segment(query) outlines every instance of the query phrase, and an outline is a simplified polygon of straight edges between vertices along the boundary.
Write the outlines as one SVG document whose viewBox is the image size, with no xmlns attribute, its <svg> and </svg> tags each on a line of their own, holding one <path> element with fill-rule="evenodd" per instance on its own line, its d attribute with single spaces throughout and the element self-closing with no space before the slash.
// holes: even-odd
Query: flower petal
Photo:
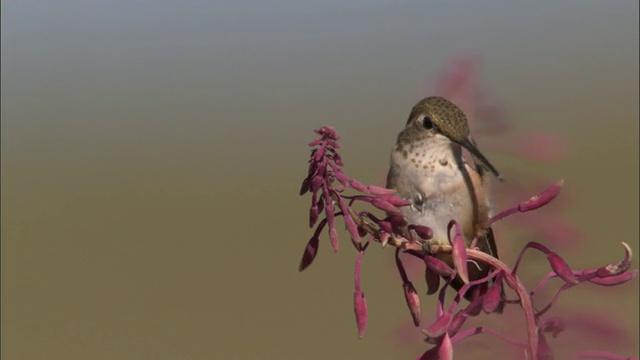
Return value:
<svg viewBox="0 0 640 360">
<path fill-rule="evenodd" d="M 622 242 L 622 245 L 625 249 L 625 257 L 622 261 L 604 266 L 598 269 L 596 273 L 598 277 L 603 278 L 610 276 L 618 275 L 626 271 L 631 265 L 632 253 L 631 249 L 626 243 Z"/>
<path fill-rule="evenodd" d="M 424 334 L 431 338 L 436 338 L 442 335 L 447 332 L 449 325 L 451 324 L 452 316 L 449 312 L 445 312 L 437 318 L 435 322 L 431 324 L 428 328 L 421 330 Z"/>
<path fill-rule="evenodd" d="M 364 334 L 366 329 L 367 315 L 367 307 L 366 300 L 364 294 L 361 290 L 354 290 L 354 310 L 356 319 L 356 323 L 358 332 L 358 337 L 362 338 Z"/>
<path fill-rule="evenodd" d="M 626 271 L 620 274 L 612 276 L 601 278 L 595 277 L 588 280 L 591 282 L 603 286 L 612 286 L 619 285 L 635 278 L 638 274 L 638 270 L 634 270 L 630 271 Z"/>
</svg>

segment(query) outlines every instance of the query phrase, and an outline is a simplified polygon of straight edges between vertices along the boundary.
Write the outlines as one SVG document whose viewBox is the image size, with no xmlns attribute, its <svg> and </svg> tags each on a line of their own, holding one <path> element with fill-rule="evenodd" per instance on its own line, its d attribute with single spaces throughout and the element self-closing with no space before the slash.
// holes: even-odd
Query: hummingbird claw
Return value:
<svg viewBox="0 0 640 360">
<path fill-rule="evenodd" d="M 422 244 L 423 251 L 428 254 L 436 254 L 440 251 L 440 246 L 432 241 L 430 240 L 422 240 L 422 239 L 418 241 Z"/>
<path fill-rule="evenodd" d="M 420 191 L 412 200 L 411 205 L 411 209 L 420 213 L 423 213 L 424 209 L 425 197 Z"/>
<path fill-rule="evenodd" d="M 419 239 L 418 242 L 421 243 L 422 247 L 422 249 L 425 253 L 429 253 L 429 246 L 427 241 L 425 240 Z"/>
</svg>

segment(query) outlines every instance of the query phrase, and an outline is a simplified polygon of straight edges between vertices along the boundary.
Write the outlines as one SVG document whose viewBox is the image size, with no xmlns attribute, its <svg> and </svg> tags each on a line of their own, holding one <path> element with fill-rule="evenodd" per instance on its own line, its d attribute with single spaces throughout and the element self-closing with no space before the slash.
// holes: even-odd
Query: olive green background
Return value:
<svg viewBox="0 0 640 360">
<path fill-rule="evenodd" d="M 519 157 L 488 151 L 487 155 L 505 174 L 519 168 L 548 183 L 564 177 L 566 183 L 560 202 L 540 211 L 556 211 L 569 218 L 584 233 L 579 246 L 559 246 L 561 254 L 574 267 L 594 267 L 622 258 L 621 240 L 638 252 L 638 3 L 634 1 L 563 1 L 559 4 L 503 1 L 373 1 L 306 3 L 290 1 L 247 2 L 69 1 L 54 2 L 22 1 L 2 2 L 2 358 L 7 359 L 411 359 L 427 347 L 411 327 L 389 249 L 370 248 L 364 260 L 362 280 L 370 311 L 366 337 L 358 341 L 352 307 L 354 252 L 342 231 L 340 252 L 332 254 L 324 236 L 316 263 L 303 273 L 296 272 L 300 256 L 311 231 L 307 226 L 308 198 L 297 195 L 306 167 L 311 130 L 327 123 L 337 127 L 348 174 L 366 183 L 379 183 L 386 173 L 389 151 L 414 101 L 429 94 L 429 84 L 457 54 L 478 55 L 484 93 L 502 104 L 508 118 L 518 129 L 542 131 L 563 136 L 568 153 L 558 161 L 523 163 Z M 571 328 L 550 342 L 561 359 L 587 347 L 633 355 L 638 353 L 638 279 L 617 288 L 577 287 L 561 297 L 562 308 L 589 309 L 628 331 L 616 340 L 576 338 L 582 329 Z M 489 358 L 476 342 L 456 347 L 456 358 Z M 433 301 L 422 295 L 424 322 L 432 319 Z M 489 150 L 501 137 L 478 137 L 478 142 Z M 522 239 L 499 239 L 505 248 Z M 526 179 L 506 176 L 510 182 L 526 184 Z M 517 254 L 506 253 L 503 259 L 511 264 Z M 419 277 L 414 281 L 422 294 L 425 286 Z"/>
</svg>

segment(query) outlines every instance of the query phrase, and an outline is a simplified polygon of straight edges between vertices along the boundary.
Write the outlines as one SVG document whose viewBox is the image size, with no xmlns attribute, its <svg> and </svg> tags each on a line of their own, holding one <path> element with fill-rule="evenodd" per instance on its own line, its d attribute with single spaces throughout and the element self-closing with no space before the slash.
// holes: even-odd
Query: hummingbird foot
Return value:
<svg viewBox="0 0 640 360">
<path fill-rule="evenodd" d="M 421 240 L 423 250 L 427 253 L 433 255 L 439 253 L 442 248 L 442 246 L 438 243 L 431 240 Z"/>
<path fill-rule="evenodd" d="M 425 200 L 425 196 L 422 192 L 418 192 L 418 194 L 414 197 L 411 200 L 410 208 L 414 211 L 419 213 L 423 213 L 424 212 Z"/>
</svg>

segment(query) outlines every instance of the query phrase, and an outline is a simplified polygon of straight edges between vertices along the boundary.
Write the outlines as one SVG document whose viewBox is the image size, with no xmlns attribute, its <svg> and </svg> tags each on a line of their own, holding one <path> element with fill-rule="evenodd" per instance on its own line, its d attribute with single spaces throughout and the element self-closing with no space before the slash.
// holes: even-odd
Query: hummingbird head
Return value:
<svg viewBox="0 0 640 360">
<path fill-rule="evenodd" d="M 428 137 L 432 137 L 439 134 L 444 136 L 468 150 L 478 161 L 480 165 L 492 173 L 502 182 L 503 178 L 497 170 L 481 152 L 475 146 L 471 137 L 466 116 L 455 104 L 441 97 L 433 96 L 422 99 L 414 106 L 407 122 L 407 127 L 412 127 L 420 133 Z"/>
</svg>

